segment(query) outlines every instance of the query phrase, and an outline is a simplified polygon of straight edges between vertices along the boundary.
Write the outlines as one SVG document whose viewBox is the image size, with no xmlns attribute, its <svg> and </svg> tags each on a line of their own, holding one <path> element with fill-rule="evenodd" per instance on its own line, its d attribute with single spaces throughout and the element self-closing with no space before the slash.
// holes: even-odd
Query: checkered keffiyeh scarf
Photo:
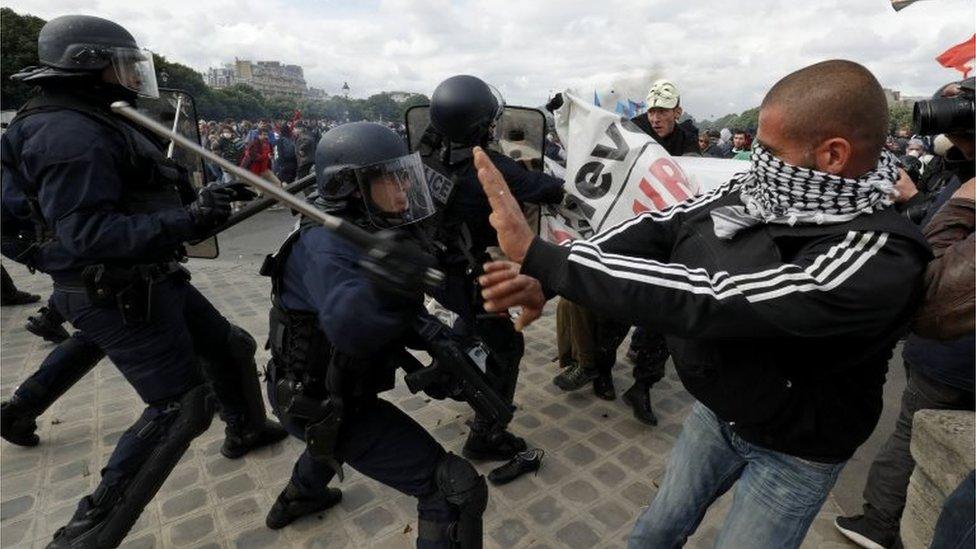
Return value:
<svg viewBox="0 0 976 549">
<path fill-rule="evenodd" d="M 883 152 L 878 164 L 874 169 L 855 179 L 846 178 L 810 169 L 788 165 L 758 144 L 752 151 L 750 171 L 735 175 L 743 205 L 726 206 L 714 209 L 711 213 L 716 236 L 723 239 L 732 239 L 740 230 L 763 223 L 795 225 L 814 224 L 818 225 L 844 223 L 859 215 L 878 211 L 891 205 L 893 185 L 898 177 L 896 158 L 887 151 Z"/>
</svg>

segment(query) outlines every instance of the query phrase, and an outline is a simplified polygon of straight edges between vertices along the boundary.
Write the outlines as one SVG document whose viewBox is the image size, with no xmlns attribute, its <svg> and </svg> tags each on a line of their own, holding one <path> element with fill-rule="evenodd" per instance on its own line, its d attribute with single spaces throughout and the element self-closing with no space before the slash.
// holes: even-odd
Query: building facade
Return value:
<svg viewBox="0 0 976 549">
<path fill-rule="evenodd" d="M 305 81 L 302 67 L 295 65 L 289 65 L 276 61 L 261 61 L 253 62 L 249 60 L 235 59 L 234 63 L 230 63 L 218 68 L 210 68 L 207 73 L 206 80 L 210 87 L 219 89 L 239 84 L 245 84 L 267 96 L 278 96 L 294 98 L 302 98 L 308 94 L 308 89 Z"/>
</svg>

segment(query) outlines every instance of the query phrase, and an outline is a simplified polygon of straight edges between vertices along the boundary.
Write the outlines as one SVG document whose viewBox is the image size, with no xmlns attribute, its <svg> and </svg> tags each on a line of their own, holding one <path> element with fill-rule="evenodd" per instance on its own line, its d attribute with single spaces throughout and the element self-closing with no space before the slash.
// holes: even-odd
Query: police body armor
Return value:
<svg viewBox="0 0 976 549">
<path fill-rule="evenodd" d="M 71 94 L 46 91 L 29 100 L 10 124 L 17 124 L 31 115 L 68 110 L 82 114 L 121 136 L 125 144 L 126 161 L 120 178 L 129 183 L 124 187 L 119 205 L 125 214 L 152 213 L 167 209 L 181 208 L 195 198 L 187 173 L 183 168 L 163 155 L 161 143 L 152 136 L 80 97 Z M 85 268 L 76 284 L 61 285 L 66 288 L 82 287 L 96 305 L 118 306 L 127 325 L 147 322 L 151 308 L 149 291 L 153 283 L 179 271 L 188 276 L 178 263 L 185 255 L 181 245 L 172 249 L 161 249 L 149 256 L 91 265 Z M 2 235 L 8 248 L 14 243 L 17 258 L 33 270 L 38 252 L 46 245 L 56 242 L 56 235 L 41 213 L 38 182 L 26 181 L 20 175 L 18 157 L 4 140 L 3 149 L 4 171 L 9 180 L 27 198 L 33 230 Z"/>
<path fill-rule="evenodd" d="M 267 346 L 270 350 L 271 356 L 266 374 L 272 382 L 274 413 L 284 422 L 291 422 L 304 427 L 306 444 L 312 457 L 332 468 L 340 479 L 345 479 L 342 467 L 335 454 L 339 428 L 346 411 L 346 384 L 342 378 L 342 366 L 334 361 L 344 359 L 334 349 L 326 334 L 319 328 L 317 316 L 314 312 L 290 310 L 284 307 L 279 299 L 285 266 L 292 247 L 311 223 L 303 219 L 300 227 L 291 233 L 275 254 L 266 256 L 259 274 L 270 277 L 272 282 L 272 306 L 269 317 L 269 334 Z"/>
</svg>

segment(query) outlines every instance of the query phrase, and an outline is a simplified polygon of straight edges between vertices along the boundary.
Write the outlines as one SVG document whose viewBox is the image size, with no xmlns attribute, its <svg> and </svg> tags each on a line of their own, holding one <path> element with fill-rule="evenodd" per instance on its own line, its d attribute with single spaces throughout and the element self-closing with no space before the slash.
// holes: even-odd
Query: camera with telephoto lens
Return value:
<svg viewBox="0 0 976 549">
<path fill-rule="evenodd" d="M 974 133 L 974 121 L 976 114 L 976 78 L 969 78 L 959 83 L 959 94 L 953 97 L 938 97 L 928 100 L 916 102 L 913 111 L 913 131 L 919 135 L 932 135 L 954 133 Z"/>
</svg>

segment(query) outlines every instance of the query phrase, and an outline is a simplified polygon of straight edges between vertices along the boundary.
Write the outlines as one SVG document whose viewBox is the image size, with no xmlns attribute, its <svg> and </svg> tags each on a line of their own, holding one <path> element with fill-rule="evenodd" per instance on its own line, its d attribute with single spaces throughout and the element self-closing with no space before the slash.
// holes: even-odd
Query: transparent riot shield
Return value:
<svg viewBox="0 0 976 549">
<path fill-rule="evenodd" d="M 160 88 L 158 99 L 139 98 L 138 109 L 148 116 L 160 121 L 177 132 L 196 142 L 201 143 L 197 114 L 193 97 L 183 90 Z M 187 171 L 193 194 L 205 185 L 206 179 L 203 159 L 170 142 L 165 144 L 165 154 Z M 218 238 L 214 236 L 195 244 L 187 244 L 185 248 L 188 256 L 194 258 L 215 259 L 219 254 Z"/>
<path fill-rule="evenodd" d="M 490 148 L 519 162 L 528 170 L 543 171 L 543 163 L 544 141 L 547 129 L 545 116 L 540 110 L 526 107 L 506 106 L 496 128 L 497 139 L 491 143 Z M 430 136 L 425 134 L 430 124 L 428 105 L 418 105 L 408 109 L 405 115 L 408 142 L 411 152 L 418 151 L 424 156 L 424 146 L 429 144 Z"/>
</svg>

